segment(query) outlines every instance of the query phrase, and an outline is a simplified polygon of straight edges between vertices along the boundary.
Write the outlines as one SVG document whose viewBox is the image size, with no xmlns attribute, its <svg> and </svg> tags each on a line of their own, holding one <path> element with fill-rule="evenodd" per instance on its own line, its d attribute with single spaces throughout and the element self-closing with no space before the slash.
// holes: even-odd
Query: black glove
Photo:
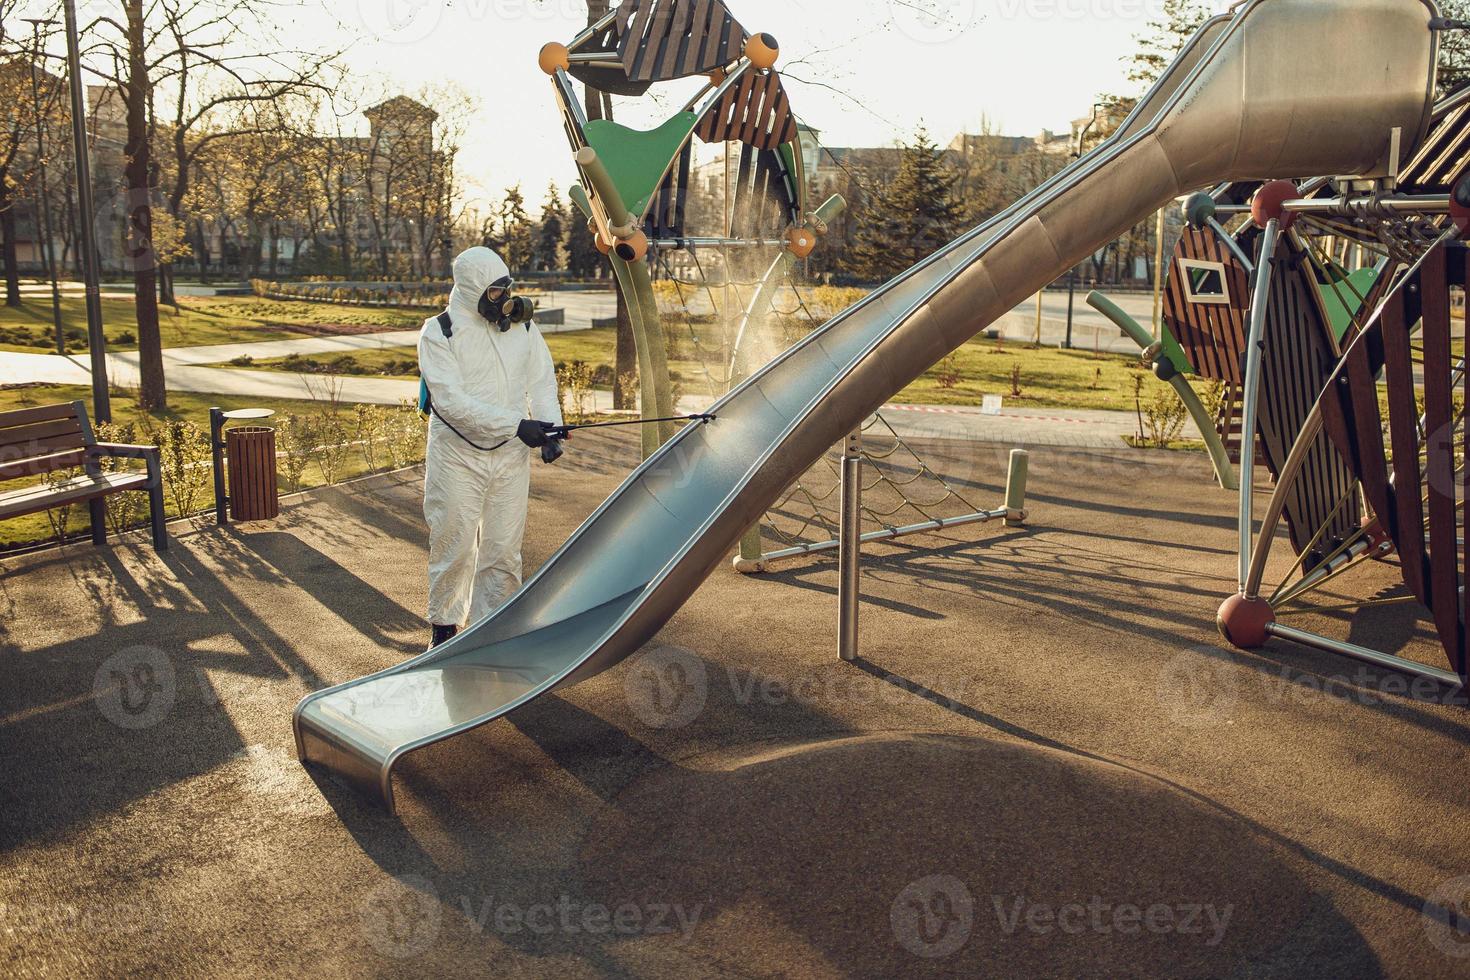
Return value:
<svg viewBox="0 0 1470 980">
<path fill-rule="evenodd" d="M 520 422 L 516 435 L 525 445 L 531 448 L 539 448 L 548 444 L 549 438 L 546 430 L 550 424 L 544 422 L 528 419 Z"/>
</svg>

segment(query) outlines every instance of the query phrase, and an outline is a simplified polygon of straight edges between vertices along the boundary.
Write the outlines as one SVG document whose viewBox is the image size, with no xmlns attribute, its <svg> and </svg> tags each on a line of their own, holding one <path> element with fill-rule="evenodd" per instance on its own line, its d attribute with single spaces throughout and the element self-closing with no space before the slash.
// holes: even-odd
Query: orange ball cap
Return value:
<svg viewBox="0 0 1470 980">
<path fill-rule="evenodd" d="M 618 242 L 615 246 L 616 254 L 625 262 L 632 263 L 642 261 L 647 255 L 649 248 L 649 240 L 643 231 L 639 230 L 632 237 Z"/>
<path fill-rule="evenodd" d="M 767 33 L 760 33 L 752 36 L 747 43 L 745 51 L 746 56 L 756 68 L 763 70 L 772 68 L 776 63 L 779 57 L 779 44 L 773 36 Z"/>
<path fill-rule="evenodd" d="M 550 42 L 542 47 L 538 59 L 541 70 L 548 75 L 555 75 L 558 70 L 568 70 L 570 66 L 570 55 L 569 50 L 565 45 L 558 42 Z"/>
</svg>

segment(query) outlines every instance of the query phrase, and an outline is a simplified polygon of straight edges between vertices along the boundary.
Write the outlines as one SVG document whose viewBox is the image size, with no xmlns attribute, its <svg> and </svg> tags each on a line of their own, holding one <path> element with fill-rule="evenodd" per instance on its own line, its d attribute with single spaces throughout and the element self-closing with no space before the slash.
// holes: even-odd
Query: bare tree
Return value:
<svg viewBox="0 0 1470 980">
<path fill-rule="evenodd" d="M 220 106 L 270 102 L 309 83 L 323 58 L 269 46 L 263 0 L 150 0 L 117 0 L 120 10 L 100 14 L 83 29 L 94 70 L 113 83 L 121 95 L 126 115 L 125 176 L 126 258 L 133 274 L 140 362 L 139 404 L 152 411 L 167 407 L 158 312 L 160 270 L 169 282 L 172 260 L 182 251 L 181 210 L 197 155 L 221 131 L 195 136 Z M 161 96 L 171 98 L 165 121 L 170 151 L 158 156 L 159 125 L 155 102 Z M 170 188 L 164 206 L 168 226 L 155 229 L 155 210 L 165 183 Z"/>
<path fill-rule="evenodd" d="M 21 200 L 31 196 L 39 207 L 39 187 L 36 177 L 41 161 L 36 152 L 36 137 L 38 122 L 43 130 L 55 130 L 61 88 L 56 79 L 42 70 L 39 52 L 34 51 L 31 36 L 10 35 L 9 27 L 15 20 L 17 0 L 0 0 L 0 103 L 8 107 L 0 127 L 0 253 L 2 257 L 7 307 L 18 307 L 22 301 L 19 285 L 16 208 Z M 48 138 L 52 154 L 58 145 Z M 38 242 L 40 234 L 32 234 L 32 240 Z"/>
</svg>

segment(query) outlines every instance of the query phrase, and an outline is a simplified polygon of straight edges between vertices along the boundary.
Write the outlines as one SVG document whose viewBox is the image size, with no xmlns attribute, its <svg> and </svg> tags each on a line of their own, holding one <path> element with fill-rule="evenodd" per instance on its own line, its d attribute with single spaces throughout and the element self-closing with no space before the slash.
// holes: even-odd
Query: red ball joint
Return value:
<svg viewBox="0 0 1470 980">
<path fill-rule="evenodd" d="M 1296 218 L 1296 213 L 1286 211 L 1283 207 L 1284 202 L 1300 198 L 1299 189 L 1292 182 L 1285 180 L 1276 180 L 1264 184 L 1256 193 L 1252 201 L 1251 209 L 1252 217 L 1256 225 L 1264 230 L 1270 219 L 1277 219 L 1282 230 L 1289 228 Z"/>
<path fill-rule="evenodd" d="M 1267 627 L 1274 622 L 1274 612 L 1268 602 L 1263 598 L 1249 599 L 1242 594 L 1237 594 L 1227 599 L 1220 607 L 1217 613 L 1217 626 L 1222 636 L 1235 647 L 1242 649 L 1255 649 L 1264 646 L 1269 636 Z"/>
</svg>

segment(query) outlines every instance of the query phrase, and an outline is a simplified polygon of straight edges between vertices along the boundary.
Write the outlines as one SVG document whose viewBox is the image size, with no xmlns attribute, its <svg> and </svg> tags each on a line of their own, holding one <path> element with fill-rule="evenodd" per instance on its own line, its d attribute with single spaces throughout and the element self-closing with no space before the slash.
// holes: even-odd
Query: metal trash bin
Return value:
<svg viewBox="0 0 1470 980">
<path fill-rule="evenodd" d="M 279 498 L 277 482 L 277 461 L 274 428 L 261 426 L 244 426 L 226 430 L 226 445 L 230 518 L 234 521 L 243 522 L 273 519 L 279 515 Z"/>
</svg>

